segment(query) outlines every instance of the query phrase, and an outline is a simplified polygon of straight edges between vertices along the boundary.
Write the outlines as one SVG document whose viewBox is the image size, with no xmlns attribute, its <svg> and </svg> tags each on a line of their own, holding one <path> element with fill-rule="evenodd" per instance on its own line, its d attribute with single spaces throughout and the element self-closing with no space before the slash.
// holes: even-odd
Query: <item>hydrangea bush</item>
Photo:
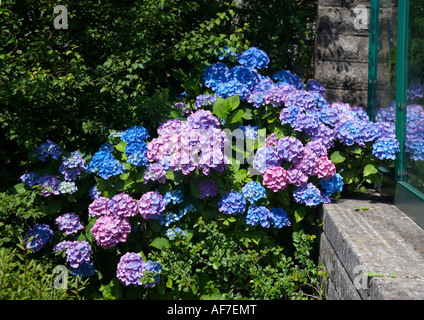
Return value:
<svg viewBox="0 0 424 320">
<path fill-rule="evenodd" d="M 393 159 L 399 147 L 387 114 L 379 114 L 377 122 L 370 122 L 364 109 L 341 102 L 330 103 L 325 98 L 325 88 L 316 81 L 306 81 L 285 69 L 268 76 L 265 72 L 270 61 L 266 53 L 254 46 L 243 52 L 229 54 L 230 50 L 216 63 L 206 66 L 200 77 L 204 90 L 195 96 L 184 94 L 172 106 L 174 118 L 167 119 L 153 132 L 149 132 L 141 125 L 113 132 L 94 155 L 62 150 L 49 140 L 34 151 L 39 160 L 52 162 L 48 171 L 27 172 L 20 177 L 25 188 L 37 189 L 49 204 L 54 223 L 38 225 L 28 231 L 27 248 L 33 252 L 46 251 L 52 241 L 53 251 L 63 254 L 73 273 L 82 278 L 93 278 L 92 290 L 108 298 L 306 298 L 302 293 L 308 282 L 318 284 L 318 269 L 304 244 L 312 245 L 317 209 L 322 203 L 329 203 L 347 189 L 360 190 L 366 183 L 379 182 L 378 161 Z M 269 276 L 268 286 L 258 284 Z M 294 278 L 287 277 L 290 272 L 298 275 Z M 411 138 L 409 148 L 416 146 Z M 305 268 L 299 272 L 298 264 Z"/>
</svg>

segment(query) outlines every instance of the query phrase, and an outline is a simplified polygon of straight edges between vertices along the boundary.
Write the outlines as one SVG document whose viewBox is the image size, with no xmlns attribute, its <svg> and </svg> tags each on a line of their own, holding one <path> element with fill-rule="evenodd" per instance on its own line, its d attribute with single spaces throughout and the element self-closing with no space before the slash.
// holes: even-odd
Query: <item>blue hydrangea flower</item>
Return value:
<svg viewBox="0 0 424 320">
<path fill-rule="evenodd" d="M 139 142 L 129 142 L 126 147 L 125 152 L 127 156 L 127 162 L 133 164 L 138 167 L 141 166 L 147 166 L 149 162 L 149 161 L 146 154 L 147 154 L 147 143 L 143 141 Z"/>
<path fill-rule="evenodd" d="M 121 136 L 121 140 L 128 143 L 140 143 L 145 141 L 149 136 L 148 132 L 144 127 L 140 126 L 132 126 L 134 127 L 128 129 L 123 132 Z"/>
<path fill-rule="evenodd" d="M 249 49 L 245 51 L 238 55 L 237 54 L 237 59 L 240 64 L 250 68 L 258 69 L 267 68 L 268 66 L 269 60 L 270 62 L 268 55 L 263 51 L 255 47 L 250 47 Z"/>
<path fill-rule="evenodd" d="M 95 173 L 102 178 L 106 180 L 113 176 L 122 174 L 125 168 L 123 164 L 119 163 L 119 161 L 115 159 L 111 152 L 103 151 L 97 151 L 93 156 L 92 161 L 87 165 L 86 171 L 91 173 Z"/>
<path fill-rule="evenodd" d="M 141 284 L 142 282 L 144 288 L 151 288 L 155 286 L 160 280 L 160 276 L 162 271 L 162 266 L 158 263 L 160 262 L 153 262 L 149 260 L 144 265 L 144 269 L 143 273 L 144 275 L 141 279 Z"/>
<path fill-rule="evenodd" d="M 292 73 L 288 70 L 282 70 L 273 74 L 272 77 L 274 80 L 278 81 L 279 84 L 285 84 L 292 85 L 296 87 L 296 89 L 300 90 L 304 88 L 302 80 L 298 75 Z"/>
<path fill-rule="evenodd" d="M 338 172 L 330 178 L 325 178 L 319 179 L 319 182 L 321 186 L 325 191 L 326 194 L 331 196 L 333 193 L 338 192 L 342 192 L 344 183 L 343 178 Z"/>
<path fill-rule="evenodd" d="M 46 157 L 51 156 L 52 159 L 57 160 L 61 154 L 61 152 L 59 146 L 50 140 L 47 140 L 46 142 L 38 146 L 35 151 L 35 155 L 38 156 L 39 160 L 43 161 L 43 162 L 48 158 Z"/>
<path fill-rule="evenodd" d="M 253 203 L 262 198 L 266 198 L 266 191 L 264 187 L 258 182 L 250 181 L 242 188 L 242 193 L 247 200 L 251 203 Z"/>
<path fill-rule="evenodd" d="M 34 185 L 38 184 L 41 177 L 37 174 L 33 172 L 29 172 L 22 175 L 20 178 L 23 184 L 30 186 L 34 186 Z"/>
<path fill-rule="evenodd" d="M 173 190 L 169 192 L 167 192 L 164 196 L 165 204 L 167 205 L 172 202 L 173 204 L 177 204 L 182 202 L 184 198 L 184 195 L 181 190 Z"/>
<path fill-rule="evenodd" d="M 258 132 L 259 126 L 254 126 L 248 125 L 244 126 L 240 125 L 239 128 L 240 129 L 243 131 L 244 135 L 247 139 L 254 140 L 255 140 L 258 135 Z"/>
<path fill-rule="evenodd" d="M 79 265 L 77 268 L 71 268 L 71 273 L 74 277 L 78 277 L 81 279 L 94 275 L 95 271 L 94 265 L 93 261 L 89 260 L 91 261 L 86 261 L 80 264 Z"/>
<path fill-rule="evenodd" d="M 286 211 L 280 208 L 272 208 L 271 210 L 270 219 L 275 228 L 281 228 L 285 226 L 290 226 L 291 224 L 291 222 Z"/>
<path fill-rule="evenodd" d="M 222 212 L 226 214 L 235 215 L 239 212 L 241 213 L 245 211 L 246 209 L 246 200 L 243 194 L 239 193 L 235 191 L 231 191 L 224 196 L 222 198 L 218 203 L 219 208 L 219 212 Z"/>
<path fill-rule="evenodd" d="M 89 191 L 89 195 L 92 200 L 94 200 L 100 197 L 101 195 L 99 191 L 98 192 L 97 184 L 93 186 Z"/>
<path fill-rule="evenodd" d="M 219 84 L 223 83 L 228 82 L 229 78 L 229 70 L 227 66 L 223 63 L 219 62 L 214 64 L 207 66 L 204 70 L 201 75 L 203 81 L 206 87 L 213 89 L 211 90 L 216 90 L 216 88 Z"/>
<path fill-rule="evenodd" d="M 170 240 L 175 240 L 178 235 L 178 234 L 182 234 L 184 236 L 186 235 L 184 231 L 180 228 L 179 227 L 175 227 L 174 229 L 171 228 L 167 229 L 166 233 L 165 234 L 168 238 Z"/>
<path fill-rule="evenodd" d="M 271 214 L 270 210 L 265 207 L 253 205 L 249 207 L 249 208 L 246 215 L 246 223 L 253 226 L 256 226 L 260 224 L 262 227 L 269 228 L 271 225 L 272 220 L 271 219 Z"/>
<path fill-rule="evenodd" d="M 305 204 L 307 206 L 312 206 L 317 205 L 321 203 L 321 193 L 319 189 L 314 185 L 311 183 L 306 184 L 306 185 L 299 187 L 293 192 L 293 196 L 296 202 Z"/>
<path fill-rule="evenodd" d="M 53 241 L 53 232 L 49 226 L 45 224 L 36 224 L 31 229 L 26 232 L 24 239 L 25 247 L 27 250 L 31 250 L 35 253 L 42 249 L 47 243 Z"/>
<path fill-rule="evenodd" d="M 396 152 L 399 152 L 399 143 L 397 139 L 393 136 L 386 136 L 388 137 L 383 137 L 378 139 L 374 142 L 373 147 L 372 153 L 376 156 L 377 159 L 382 160 L 388 159 L 395 160 L 396 158 Z"/>
</svg>

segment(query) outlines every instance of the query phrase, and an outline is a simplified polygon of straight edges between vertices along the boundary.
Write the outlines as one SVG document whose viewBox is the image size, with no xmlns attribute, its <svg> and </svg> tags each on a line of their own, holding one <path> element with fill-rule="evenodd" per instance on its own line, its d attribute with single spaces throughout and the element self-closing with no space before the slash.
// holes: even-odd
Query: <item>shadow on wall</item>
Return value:
<svg viewBox="0 0 424 320">
<path fill-rule="evenodd" d="M 358 27 L 358 5 L 361 5 L 364 17 L 368 14 L 370 9 L 359 3 L 362 1 L 330 1 L 322 0 L 318 1 L 317 30 L 315 48 L 315 80 L 323 84 L 326 88 L 326 98 L 331 102 L 340 101 L 361 106 L 366 107 L 367 97 L 368 61 L 368 28 L 363 27 L 364 23 L 368 27 L 368 21 L 363 17 L 359 22 L 360 29 Z"/>
</svg>

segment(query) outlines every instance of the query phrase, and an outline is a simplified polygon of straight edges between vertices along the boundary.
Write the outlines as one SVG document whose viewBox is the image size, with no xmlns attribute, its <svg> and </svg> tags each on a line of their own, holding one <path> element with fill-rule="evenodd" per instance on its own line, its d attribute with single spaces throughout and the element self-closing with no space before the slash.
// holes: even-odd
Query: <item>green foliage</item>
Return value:
<svg viewBox="0 0 424 320">
<path fill-rule="evenodd" d="M 365 186 L 371 186 L 381 183 L 381 175 L 378 169 L 378 167 L 381 161 L 376 158 L 372 153 L 372 146 L 367 143 L 364 147 L 356 146 L 349 147 L 343 146 L 344 147 L 338 145 L 334 147 L 334 151 L 331 153 L 330 158 L 335 164 L 337 169 L 343 177 L 346 188 L 345 189 L 346 191 L 365 192 L 369 189 Z"/>
<path fill-rule="evenodd" d="M 160 282 L 152 293 L 152 297 L 160 299 L 299 299 L 319 298 L 320 292 L 318 277 L 319 273 L 310 256 L 314 238 L 301 232 L 293 234 L 294 240 L 294 255 L 290 252 L 288 243 L 276 243 L 274 237 L 263 231 L 250 227 L 233 217 L 221 217 L 216 220 L 190 217 L 185 224 L 186 236 L 180 235 L 175 239 L 160 247 L 161 251 L 154 251 L 148 256 L 152 259 L 158 260 L 164 268 Z M 156 238 L 153 242 L 157 243 Z"/>
<path fill-rule="evenodd" d="M 2 182 L 1 188 L 7 186 L 17 180 L 8 171 L 18 172 L 17 167 L 26 165 L 26 154 L 37 145 L 49 138 L 57 143 L 66 142 L 68 148 L 81 148 L 93 153 L 93 146 L 100 144 L 110 128 L 121 129 L 140 123 L 149 131 L 170 116 L 170 102 L 181 93 L 181 84 L 170 72 L 177 66 L 186 74 L 194 68 L 200 68 L 225 47 L 246 47 L 247 41 L 243 39 L 243 32 L 248 26 L 234 27 L 234 13 L 232 4 L 207 0 L 199 1 L 163 1 L 160 6 L 154 1 L 125 1 L 119 4 L 113 1 L 92 2 L 88 7 L 85 1 L 74 1 L 66 5 L 69 17 L 67 30 L 56 30 L 53 25 L 55 5 L 64 4 L 59 1 L 24 1 L 18 2 L 3 0 L 0 9 L 1 24 L 0 32 L 0 131 L 3 137 L 0 146 L 7 167 L 2 168 L 8 180 Z M 190 92 L 190 82 L 186 82 L 186 90 Z"/>
<path fill-rule="evenodd" d="M 55 288 L 54 283 L 56 276 L 53 270 L 53 263 L 45 261 L 39 261 L 27 255 L 23 246 L 18 244 L 17 248 L 0 248 L 0 300 L 56 300 L 81 299 L 80 293 L 85 287 L 87 283 L 80 283 L 74 278 L 69 276 L 67 283 L 67 288 Z"/>
<path fill-rule="evenodd" d="M 16 243 L 25 231 L 37 221 L 41 219 L 47 215 L 47 207 L 41 204 L 40 203 L 37 197 L 38 193 L 37 191 L 25 191 L 18 193 L 0 193 L 0 245 L 2 246 Z M 21 190 L 22 185 L 16 185 L 15 189 Z"/>
</svg>

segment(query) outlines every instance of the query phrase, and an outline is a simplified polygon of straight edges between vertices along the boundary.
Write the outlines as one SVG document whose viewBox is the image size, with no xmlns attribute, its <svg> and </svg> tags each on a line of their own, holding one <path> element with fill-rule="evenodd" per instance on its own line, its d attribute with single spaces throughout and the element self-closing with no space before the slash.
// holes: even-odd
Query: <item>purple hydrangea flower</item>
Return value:
<svg viewBox="0 0 424 320">
<path fill-rule="evenodd" d="M 80 221 L 80 219 L 78 215 L 74 213 L 65 213 L 56 218 L 56 220 L 55 220 L 59 230 L 64 230 L 68 235 L 71 234 L 75 233 L 84 228 Z"/>
<path fill-rule="evenodd" d="M 213 179 L 209 179 L 197 183 L 197 185 L 199 189 L 200 195 L 200 199 L 203 199 L 207 197 L 212 197 L 218 194 L 218 188 L 216 184 Z"/>
<path fill-rule="evenodd" d="M 38 182 L 39 184 L 42 188 L 42 195 L 45 197 L 49 196 L 52 194 L 57 195 L 61 193 L 58 189 L 58 188 L 61 182 L 57 177 L 58 176 L 54 175 L 45 174 L 40 178 Z"/>
<path fill-rule="evenodd" d="M 46 161 L 47 157 L 51 156 L 52 159 L 57 160 L 61 154 L 61 152 L 59 146 L 50 140 L 47 140 L 46 142 L 38 146 L 35 151 L 35 156 L 38 156 L 39 160 L 44 161 L 42 162 Z"/>
<path fill-rule="evenodd" d="M 165 201 L 163 197 L 159 192 L 155 191 L 151 191 L 144 194 L 143 195 L 138 202 L 138 208 L 139 212 L 144 219 L 159 219 L 164 211 L 166 206 Z"/>
<path fill-rule="evenodd" d="M 71 181 L 75 181 L 77 178 L 81 173 L 81 172 L 85 170 L 85 161 L 82 157 L 82 155 L 77 151 L 73 151 L 70 156 L 66 157 L 64 157 L 62 162 L 60 166 L 59 165 L 59 170 L 64 176 L 65 180 Z"/>
<path fill-rule="evenodd" d="M 276 150 L 278 154 L 279 157 L 285 161 L 289 162 L 293 162 L 300 161 L 303 157 L 304 147 L 301 141 L 296 138 L 290 137 L 283 137 L 277 141 Z"/>
<path fill-rule="evenodd" d="M 101 196 L 97 198 L 88 206 L 89 217 L 93 217 L 103 215 L 107 215 L 108 213 L 108 207 L 109 199 L 105 197 Z"/>
<path fill-rule="evenodd" d="M 110 199 L 107 205 L 108 214 L 117 217 L 126 217 L 124 218 L 132 217 L 136 215 L 138 211 L 138 205 L 136 200 L 127 194 L 123 192 L 121 192 Z"/>
<path fill-rule="evenodd" d="M 24 238 L 25 247 L 27 250 L 31 250 L 35 253 L 42 249 L 47 243 L 53 241 L 53 232 L 49 226 L 45 224 L 35 224 L 32 228 L 27 231 Z"/>
<path fill-rule="evenodd" d="M 90 261 L 90 258 L 93 253 L 90 243 L 86 241 L 63 241 L 55 246 L 53 250 L 56 251 L 64 251 L 67 257 L 66 260 L 72 268 L 77 268 L 81 265 L 85 263 Z"/>
<path fill-rule="evenodd" d="M 134 285 L 135 286 L 143 285 L 145 288 L 149 287 L 153 287 L 159 281 L 162 268 L 158 262 L 154 263 L 150 261 L 145 262 L 139 254 L 131 252 L 128 252 L 121 257 L 119 262 L 117 266 L 117 270 L 116 274 L 119 281 L 126 286 Z"/>
</svg>

